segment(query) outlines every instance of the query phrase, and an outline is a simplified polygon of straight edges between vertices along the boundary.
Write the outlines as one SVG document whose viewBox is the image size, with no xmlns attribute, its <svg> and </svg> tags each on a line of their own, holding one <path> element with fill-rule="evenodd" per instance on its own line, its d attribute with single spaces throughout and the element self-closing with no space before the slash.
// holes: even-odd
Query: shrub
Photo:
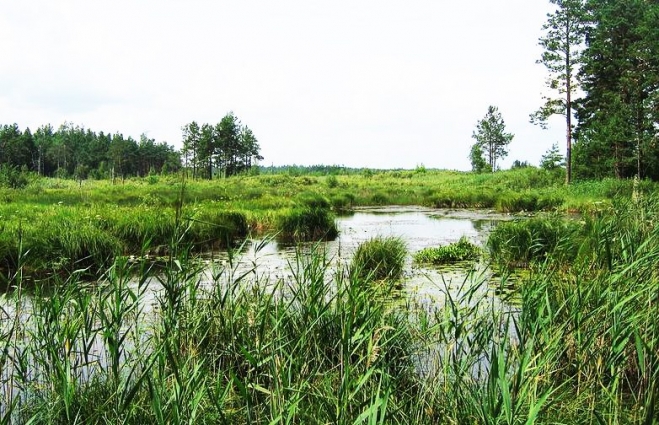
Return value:
<svg viewBox="0 0 659 425">
<path fill-rule="evenodd" d="M 24 187 L 28 185 L 30 181 L 28 172 L 20 170 L 18 167 L 14 167 L 6 165 L 2 165 L 0 168 L 0 187 L 5 187 L 13 189 L 19 189 Z"/>
<path fill-rule="evenodd" d="M 339 183 L 337 177 L 334 175 L 329 175 L 326 180 L 327 186 L 330 188 L 334 188 L 338 187 Z"/>
<path fill-rule="evenodd" d="M 350 272 L 353 277 L 363 280 L 396 280 L 401 277 L 404 266 L 407 253 L 407 249 L 402 239 L 394 237 L 375 237 L 359 245 L 356 251 L 350 266 Z"/>
</svg>

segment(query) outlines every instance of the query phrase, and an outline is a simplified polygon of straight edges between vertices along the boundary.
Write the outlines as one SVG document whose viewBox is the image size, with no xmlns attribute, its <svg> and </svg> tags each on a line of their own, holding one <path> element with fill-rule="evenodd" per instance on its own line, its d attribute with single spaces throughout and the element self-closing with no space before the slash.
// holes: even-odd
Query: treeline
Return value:
<svg viewBox="0 0 659 425">
<path fill-rule="evenodd" d="M 33 134 L 29 128 L 21 131 L 17 124 L 4 125 L 0 126 L 0 167 L 35 172 L 43 176 L 74 177 L 78 179 L 93 178 L 124 178 L 130 176 L 144 176 L 150 173 L 162 173 L 178 171 L 181 167 L 180 154 L 172 146 L 162 142 L 157 142 L 143 134 L 138 141 L 130 137 L 125 137 L 120 133 L 113 134 L 101 132 L 97 133 L 83 127 L 65 123 L 56 130 L 49 124 L 39 127 Z"/>
<path fill-rule="evenodd" d="M 569 184 L 573 167 L 577 178 L 634 177 L 659 180 L 659 2 L 644 0 L 549 0 L 557 9 L 549 14 L 540 43 L 544 50 L 539 62 L 545 65 L 550 74 L 546 84 L 553 94 L 545 98 L 545 104 L 530 117 L 532 121 L 544 126 L 548 117 L 557 114 L 566 118 L 566 179 Z"/>
<path fill-rule="evenodd" d="M 362 172 L 362 168 L 351 168 L 340 165 L 322 165 L 322 164 L 306 166 L 293 164 L 294 165 L 270 166 L 259 166 L 259 174 L 287 174 L 295 176 L 302 175 L 315 175 L 319 176 L 330 175 L 341 175 L 358 174 Z"/>
<path fill-rule="evenodd" d="M 32 172 L 44 176 L 82 179 L 91 178 L 95 179 L 141 177 L 155 173 L 159 174 L 176 172 L 185 169 L 192 178 L 211 178 L 215 176 L 226 177 L 248 171 L 261 159 L 258 141 L 248 126 L 242 126 L 233 113 L 229 113 L 215 126 L 193 122 L 183 127 L 183 148 L 180 152 L 166 142 L 157 142 L 143 134 L 136 140 L 129 136 L 125 137 L 120 133 L 98 133 L 70 123 L 63 124 L 56 130 L 49 124 L 40 126 L 33 134 L 29 128 L 21 130 L 17 124 L 0 125 L 0 174 L 7 175 L 22 172 Z"/>
<path fill-rule="evenodd" d="M 230 111 L 217 125 L 207 124 L 200 125 L 194 121 L 183 127 L 183 147 L 181 152 L 184 166 L 192 171 L 192 178 L 204 178 L 211 179 L 215 176 L 227 177 L 251 170 L 253 165 L 264 158 L 260 155 L 260 149 L 258 141 L 251 130 L 246 126 L 242 125 L 236 116 Z"/>
</svg>

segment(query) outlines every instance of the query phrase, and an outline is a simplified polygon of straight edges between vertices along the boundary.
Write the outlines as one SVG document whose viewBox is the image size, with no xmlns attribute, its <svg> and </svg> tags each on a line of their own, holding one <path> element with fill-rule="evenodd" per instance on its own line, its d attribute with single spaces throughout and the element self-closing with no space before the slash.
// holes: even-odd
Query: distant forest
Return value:
<svg viewBox="0 0 659 425">
<path fill-rule="evenodd" d="M 182 128 L 183 147 L 180 151 L 165 142 L 157 142 L 143 134 L 136 140 L 119 133 L 98 132 L 66 122 L 56 130 L 49 124 L 40 126 L 34 133 L 28 128 L 21 130 L 17 124 L 0 125 L 0 169 L 36 173 L 42 176 L 84 179 L 111 179 L 177 172 L 183 169 L 189 170 L 191 177 L 200 178 L 226 177 L 248 171 L 261 159 L 258 142 L 249 128 L 242 126 L 233 114 L 229 113 L 216 125 L 189 123 Z"/>
</svg>

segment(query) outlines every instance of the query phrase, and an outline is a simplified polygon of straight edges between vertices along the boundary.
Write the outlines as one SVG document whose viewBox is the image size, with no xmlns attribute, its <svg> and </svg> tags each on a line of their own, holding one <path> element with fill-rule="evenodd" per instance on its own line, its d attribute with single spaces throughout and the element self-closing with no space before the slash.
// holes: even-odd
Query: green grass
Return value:
<svg viewBox="0 0 659 425">
<path fill-rule="evenodd" d="M 86 284 L 80 273 L 73 273 L 55 285 L 34 285 L 34 292 L 26 292 L 19 256 L 17 272 L 7 276 L 14 290 L 0 296 L 0 385 L 11 385 L 18 393 L 4 391 L 0 419 L 4 423 L 258 423 L 325 424 L 383 423 L 392 424 L 481 423 L 653 423 L 659 419 L 656 408 L 659 377 L 658 286 L 659 231 L 655 225 L 659 204 L 652 198 L 616 202 L 613 210 L 576 222 L 576 228 L 564 233 L 558 217 L 527 225 L 527 230 L 558 238 L 537 238 L 529 246 L 547 244 L 533 270 L 519 286 L 519 302 L 515 307 L 502 304 L 488 285 L 487 275 L 472 274 L 460 282 L 435 282 L 442 301 L 420 310 L 409 298 L 393 302 L 393 285 L 364 285 L 362 270 L 372 277 L 383 261 L 336 269 L 319 244 L 292 260 L 290 277 L 274 280 L 259 272 L 257 264 L 246 270 L 235 261 L 238 250 L 229 252 L 227 261 L 203 268 L 186 244 L 171 243 L 166 267 L 156 270 L 147 262 L 114 261 L 95 285 Z M 396 239 L 380 238 L 362 245 L 389 257 L 396 250 L 404 258 L 405 250 Z"/>
<path fill-rule="evenodd" d="M 480 256 L 482 251 L 479 247 L 471 242 L 467 237 L 463 236 L 456 242 L 444 246 L 424 248 L 414 254 L 414 261 L 421 264 L 426 264 L 441 265 L 467 261 L 477 260 Z"/>
<path fill-rule="evenodd" d="M 375 237 L 360 244 L 355 251 L 350 267 L 351 276 L 356 280 L 373 281 L 379 281 L 383 280 L 396 281 L 401 278 L 407 254 L 407 249 L 402 239 L 394 237 Z"/>
<path fill-rule="evenodd" d="M 246 177 L 209 182 L 185 182 L 164 176 L 156 181 L 130 180 L 121 185 L 36 178 L 23 189 L 0 189 L 0 267 L 7 292 L 0 295 L 0 423 L 210 423 L 371 424 L 504 423 L 658 423 L 659 365 L 658 295 L 659 203 L 653 196 L 655 183 L 609 180 L 563 186 L 561 175 L 527 169 L 483 175 L 453 172 L 373 171 L 333 178 L 282 175 Z M 289 278 L 271 279 L 255 265 L 245 271 L 229 246 L 228 260 L 203 269 L 194 251 L 241 239 L 249 232 L 279 231 L 291 216 L 290 236 L 327 235 L 316 224 L 330 224 L 331 210 L 374 203 L 498 209 L 502 211 L 555 210 L 582 214 L 541 216 L 498 225 L 487 244 L 494 262 L 509 266 L 530 265 L 530 273 L 516 285 L 520 301 L 510 307 L 494 296 L 486 274 L 469 276 L 462 282 L 435 282 L 441 300 L 424 310 L 391 285 L 367 285 L 365 280 L 400 278 L 407 254 L 404 245 L 396 238 L 377 238 L 360 246 L 350 266 L 334 268 L 319 245 L 291 261 Z M 138 255 L 147 252 L 165 253 L 162 266 L 157 268 Z M 46 281 L 28 282 L 25 276 L 40 271 L 54 274 Z M 138 253 L 137 262 L 128 262 L 121 254 Z"/>
<path fill-rule="evenodd" d="M 162 254 L 172 239 L 187 229 L 188 240 L 200 249 L 221 247 L 252 234 L 279 232 L 284 241 L 332 239 L 337 233 L 332 214 L 360 206 L 392 204 L 403 205 L 420 205 L 444 208 L 483 208 L 511 213 L 539 211 L 580 212 L 589 217 L 608 211 L 618 199 L 647 196 L 656 189 L 655 183 L 613 180 L 577 182 L 566 188 L 559 173 L 528 168 L 487 174 L 427 170 L 423 172 L 405 171 L 372 171 L 366 173 L 326 177 L 281 175 L 246 176 L 210 181 L 188 181 L 175 176 L 161 176 L 155 181 L 132 179 L 114 185 L 106 181 L 84 181 L 80 183 L 69 180 L 34 178 L 22 189 L 0 188 L 0 271 L 16 270 L 18 252 L 26 254 L 26 261 L 34 263 L 25 271 L 48 272 L 79 267 L 104 268 L 116 254 L 139 254 L 143 245 L 148 244 L 153 253 Z M 81 235 L 64 235 L 59 228 L 73 229 Z"/>
</svg>

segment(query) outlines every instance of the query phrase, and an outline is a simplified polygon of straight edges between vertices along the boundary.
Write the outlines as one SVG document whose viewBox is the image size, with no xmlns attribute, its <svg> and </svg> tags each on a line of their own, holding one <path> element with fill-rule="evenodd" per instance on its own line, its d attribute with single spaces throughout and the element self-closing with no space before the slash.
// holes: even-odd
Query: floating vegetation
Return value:
<svg viewBox="0 0 659 425">
<path fill-rule="evenodd" d="M 444 246 L 424 248 L 414 254 L 414 261 L 423 264 L 441 265 L 452 264 L 458 262 L 477 260 L 482 253 L 483 249 L 472 243 L 467 237 L 463 236 L 458 241 Z"/>
</svg>

